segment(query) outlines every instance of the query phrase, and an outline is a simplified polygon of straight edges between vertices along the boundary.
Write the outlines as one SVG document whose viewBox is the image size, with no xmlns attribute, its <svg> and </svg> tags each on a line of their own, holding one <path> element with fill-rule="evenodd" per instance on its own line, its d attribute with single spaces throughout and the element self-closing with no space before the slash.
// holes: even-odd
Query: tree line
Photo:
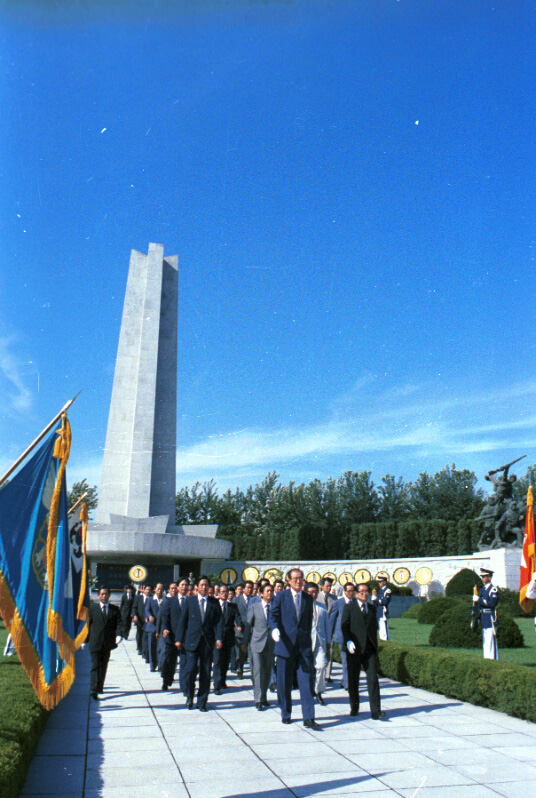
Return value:
<svg viewBox="0 0 536 798">
<path fill-rule="evenodd" d="M 271 470 L 261 482 L 244 491 L 238 488 L 219 495 L 215 481 L 197 482 L 191 487 L 183 487 L 176 494 L 176 524 L 218 524 L 218 537 L 233 542 L 232 558 L 241 560 L 366 559 L 467 555 L 475 552 L 482 528 L 474 521 L 486 501 L 486 493 L 477 486 L 477 478 L 473 471 L 458 468 L 452 463 L 433 475 L 423 472 L 412 482 L 405 482 L 402 477 L 387 475 L 375 486 L 370 471 L 347 471 L 337 479 L 313 480 L 306 484 L 281 484 L 277 473 Z M 72 486 L 69 496 L 69 507 L 87 490 L 90 511 L 98 505 L 97 487 L 90 487 L 85 480 Z M 528 467 L 525 476 L 518 478 L 513 487 L 515 499 L 525 500 L 529 484 L 536 482 L 536 464 Z"/>
</svg>

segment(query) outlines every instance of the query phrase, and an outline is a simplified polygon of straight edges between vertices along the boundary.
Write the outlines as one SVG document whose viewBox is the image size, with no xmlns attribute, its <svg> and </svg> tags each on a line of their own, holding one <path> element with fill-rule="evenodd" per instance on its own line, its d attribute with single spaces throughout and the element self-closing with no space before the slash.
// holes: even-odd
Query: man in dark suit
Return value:
<svg viewBox="0 0 536 798">
<path fill-rule="evenodd" d="M 130 585 L 126 585 L 120 601 L 120 608 L 122 620 L 122 631 L 124 639 L 128 639 L 132 622 L 132 611 L 135 598 L 135 589 Z"/>
<path fill-rule="evenodd" d="M 314 719 L 314 709 L 313 690 L 315 669 L 314 668 L 311 637 L 313 618 L 313 598 L 302 590 L 304 582 L 303 573 L 300 569 L 294 568 L 289 573 L 290 589 L 279 592 L 272 601 L 268 614 L 268 622 L 275 644 L 275 653 L 277 660 L 277 693 L 282 715 L 282 722 L 288 725 L 291 721 L 292 699 L 291 693 L 294 674 L 297 669 L 297 674 L 304 724 L 308 728 L 320 728 Z"/>
<path fill-rule="evenodd" d="M 188 588 L 188 579 L 184 577 L 178 581 L 176 593 L 164 601 L 161 608 L 158 625 L 162 639 L 164 648 L 161 667 L 162 682 L 162 690 L 166 691 L 172 685 L 176 668 L 179 651 L 176 646 L 175 631 L 179 622 L 182 606 L 185 601 Z M 186 696 L 187 688 L 185 679 L 186 669 L 186 651 L 182 648 L 180 652 L 179 675 L 179 688 Z"/>
<path fill-rule="evenodd" d="M 98 699 L 98 695 L 103 692 L 106 674 L 111 651 L 117 647 L 117 638 L 121 636 L 121 614 L 118 606 L 109 603 L 110 591 L 108 587 L 103 585 L 99 588 L 98 601 L 90 604 L 88 625 L 89 633 L 88 637 L 91 660 L 90 691 L 93 699 Z"/>
<path fill-rule="evenodd" d="M 148 598 L 145 604 L 145 628 L 144 630 L 147 635 L 147 643 L 149 662 L 151 672 L 155 672 L 158 668 L 157 655 L 157 622 L 164 595 L 164 585 L 161 583 L 157 583 L 154 596 Z"/>
<path fill-rule="evenodd" d="M 231 652 L 234 648 L 235 644 L 235 624 L 237 613 L 237 609 L 236 604 L 228 602 L 228 589 L 226 585 L 221 585 L 219 589 L 218 599 L 222 615 L 222 646 L 219 650 L 216 646 L 213 653 L 214 658 L 213 667 L 213 675 L 214 691 L 216 695 L 221 695 L 221 690 L 227 688 L 226 680 L 230 662 Z"/>
<path fill-rule="evenodd" d="M 362 583 L 357 585 L 356 601 L 350 601 L 344 608 L 342 615 L 341 627 L 345 648 L 347 652 L 348 685 L 350 704 L 350 716 L 357 716 L 359 709 L 359 678 L 361 667 L 365 671 L 372 719 L 376 720 L 385 717 L 386 713 L 381 710 L 380 693 L 377 672 L 378 626 L 376 608 L 367 601 L 370 594 L 368 584 Z"/>
<path fill-rule="evenodd" d="M 143 636 L 145 620 L 145 602 L 146 598 L 145 593 L 145 584 L 140 584 L 138 594 L 135 598 L 133 603 L 132 614 L 133 621 L 136 626 L 136 639 L 137 653 L 143 656 Z"/>
<path fill-rule="evenodd" d="M 251 580 L 247 580 L 244 584 L 243 591 L 236 597 L 236 604 L 238 611 L 236 630 L 237 656 L 237 675 L 239 679 L 243 678 L 243 669 L 247 654 L 247 647 L 245 652 L 242 646 L 243 631 L 247 620 L 247 616 L 249 605 L 253 599 L 253 589 L 254 585 Z"/>
<path fill-rule="evenodd" d="M 197 595 L 187 597 L 182 607 L 179 619 L 175 631 L 175 645 L 179 651 L 184 647 L 187 659 L 186 665 L 187 703 L 187 708 L 192 710 L 197 672 L 199 668 L 199 684 L 197 696 L 197 708 L 204 712 L 208 711 L 207 702 L 210 686 L 213 649 L 222 647 L 222 615 L 219 603 L 215 598 L 207 596 L 210 583 L 207 577 L 203 576 L 199 580 L 197 586 Z"/>
</svg>

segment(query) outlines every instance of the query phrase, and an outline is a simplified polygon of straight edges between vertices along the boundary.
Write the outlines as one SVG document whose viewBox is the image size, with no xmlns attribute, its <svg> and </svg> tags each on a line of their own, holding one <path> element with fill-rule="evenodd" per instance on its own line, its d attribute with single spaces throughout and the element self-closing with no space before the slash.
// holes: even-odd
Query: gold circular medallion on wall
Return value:
<svg viewBox="0 0 536 798">
<path fill-rule="evenodd" d="M 320 583 L 321 577 L 319 573 L 315 571 L 312 571 L 307 575 L 306 580 L 308 582 L 313 582 L 318 585 Z"/>
<path fill-rule="evenodd" d="M 325 572 L 323 576 L 324 579 L 328 578 L 331 579 L 333 584 L 335 584 L 337 583 L 337 579 L 336 575 L 332 572 Z"/>
<path fill-rule="evenodd" d="M 415 575 L 415 579 L 418 584 L 422 586 L 427 585 L 432 581 L 433 575 L 432 571 L 429 567 L 423 566 L 417 570 Z"/>
<path fill-rule="evenodd" d="M 138 583 L 142 582 L 146 579 L 148 574 L 147 570 L 144 566 L 138 565 L 134 565 L 129 571 L 129 576 L 132 581 Z"/>
<path fill-rule="evenodd" d="M 220 578 L 223 584 L 227 585 L 231 585 L 236 581 L 237 577 L 237 571 L 232 568 L 224 568 L 220 573 Z"/>
<path fill-rule="evenodd" d="M 264 572 L 264 578 L 268 579 L 273 585 L 276 579 L 282 579 L 282 572 L 276 568 L 270 568 Z"/>
<path fill-rule="evenodd" d="M 370 581 L 372 577 L 370 572 L 366 569 L 358 569 L 354 575 L 354 579 L 357 584 L 362 583 L 366 583 Z"/>
<path fill-rule="evenodd" d="M 339 577 L 339 581 L 340 585 L 344 587 L 344 585 L 348 582 L 353 582 L 353 577 L 351 573 L 349 572 L 343 572 Z"/>
<path fill-rule="evenodd" d="M 410 572 L 407 568 L 403 567 L 399 567 L 394 571 L 393 575 L 393 579 L 396 584 L 400 585 L 404 585 L 409 581 L 410 577 Z"/>
<path fill-rule="evenodd" d="M 389 576 L 387 572 L 385 571 L 380 571 L 376 574 L 375 579 L 377 580 L 381 578 L 383 578 L 387 580 L 389 580 Z"/>
<path fill-rule="evenodd" d="M 256 582 L 259 578 L 259 572 L 257 568 L 253 566 L 250 566 L 245 568 L 242 572 L 242 581 L 251 581 Z"/>
</svg>

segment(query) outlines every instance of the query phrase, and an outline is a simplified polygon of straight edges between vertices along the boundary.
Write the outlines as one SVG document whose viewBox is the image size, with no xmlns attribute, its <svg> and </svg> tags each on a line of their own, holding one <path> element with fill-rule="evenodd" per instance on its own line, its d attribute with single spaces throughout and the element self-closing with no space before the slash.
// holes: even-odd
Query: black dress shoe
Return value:
<svg viewBox="0 0 536 798">
<path fill-rule="evenodd" d="M 331 678 L 326 678 L 326 680 L 325 681 L 330 684 L 333 683 L 333 679 Z"/>
<path fill-rule="evenodd" d="M 258 711 L 262 711 L 263 709 L 263 704 L 261 703 L 256 703 L 255 706 Z"/>
<path fill-rule="evenodd" d="M 350 712 L 350 716 L 357 716 L 359 711 L 358 708 L 351 708 Z"/>
<path fill-rule="evenodd" d="M 168 689 L 168 685 L 165 683 L 163 683 L 161 689 L 163 691 L 167 691 Z"/>
<path fill-rule="evenodd" d="M 272 692 L 276 692 L 276 683 L 274 682 L 272 682 L 269 686 L 270 691 Z"/>
<path fill-rule="evenodd" d="M 242 679 L 243 677 L 243 671 L 239 671 L 241 670 L 237 671 L 237 677 L 238 679 Z"/>
<path fill-rule="evenodd" d="M 311 719 L 305 719 L 303 722 L 304 727 L 312 729 L 317 729 L 317 730 L 321 728 L 317 722 L 313 719 L 309 718 Z"/>
<path fill-rule="evenodd" d="M 209 710 L 210 709 L 206 706 L 202 707 L 199 707 L 199 711 L 202 712 L 208 712 Z"/>
<path fill-rule="evenodd" d="M 98 693 L 94 692 L 91 695 L 91 696 L 94 700 L 98 700 L 99 696 L 98 697 Z"/>
<path fill-rule="evenodd" d="M 317 693 L 316 696 L 318 703 L 324 706 L 325 704 L 325 702 L 323 698 L 321 693 Z"/>
<path fill-rule="evenodd" d="M 261 702 L 262 707 L 270 707 L 270 703 L 266 700 Z"/>
<path fill-rule="evenodd" d="M 282 723 L 286 725 L 292 724 L 291 723 L 291 718 L 282 718 Z"/>
<path fill-rule="evenodd" d="M 193 709 L 193 699 L 187 699 L 186 704 L 187 709 L 189 710 Z"/>
<path fill-rule="evenodd" d="M 227 689 L 227 687 L 228 687 L 226 682 L 222 682 L 221 686 L 223 689 Z"/>
<path fill-rule="evenodd" d="M 377 712 L 371 713 L 371 718 L 375 720 L 378 720 L 383 718 L 387 716 L 385 711 L 381 711 Z"/>
<path fill-rule="evenodd" d="M 220 694 L 221 696 L 221 691 L 220 689 L 216 689 L 215 691 L 214 689 L 214 694 L 219 696 Z"/>
</svg>

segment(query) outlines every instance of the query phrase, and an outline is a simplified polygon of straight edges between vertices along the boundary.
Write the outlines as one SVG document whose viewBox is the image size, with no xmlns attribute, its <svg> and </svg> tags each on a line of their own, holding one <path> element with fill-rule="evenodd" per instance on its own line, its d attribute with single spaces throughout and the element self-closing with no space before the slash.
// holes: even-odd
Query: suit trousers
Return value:
<svg viewBox="0 0 536 798">
<path fill-rule="evenodd" d="M 136 625 L 136 639 L 137 653 L 142 655 L 143 647 L 143 626 Z"/>
<path fill-rule="evenodd" d="M 254 694 L 254 700 L 256 704 L 263 702 L 267 700 L 267 692 L 271 679 L 274 658 L 273 651 L 273 647 L 268 641 L 262 652 L 255 652 L 252 648 L 250 649 L 252 674 Z"/>
<path fill-rule="evenodd" d="M 124 639 L 128 639 L 130 633 L 132 621 L 131 622 L 131 617 L 130 615 L 125 618 L 124 616 L 122 619 L 122 635 Z"/>
<path fill-rule="evenodd" d="M 292 709 L 292 686 L 295 673 L 297 673 L 298 684 L 302 709 L 303 719 L 314 719 L 314 704 L 312 692 L 315 672 L 312 657 L 305 657 L 299 648 L 295 648 L 289 657 L 277 656 L 277 693 L 282 719 L 290 718 Z"/>
<path fill-rule="evenodd" d="M 178 655 L 179 653 L 174 644 L 169 644 L 163 640 L 162 644 L 161 672 L 163 683 L 171 686 L 173 682 L 177 664 Z"/>
<path fill-rule="evenodd" d="M 142 639 L 142 656 L 145 660 L 148 664 L 149 662 L 148 639 L 148 633 L 144 628 Z"/>
<path fill-rule="evenodd" d="M 359 710 L 359 680 L 361 668 L 366 675 L 370 709 L 373 714 L 381 711 L 380 694 L 377 672 L 377 651 L 371 646 L 368 645 L 363 653 L 347 654 L 348 678 L 348 685 L 350 705 L 351 709 Z"/>
<path fill-rule="evenodd" d="M 197 697 L 197 708 L 201 709 L 206 706 L 210 687 L 212 663 L 212 650 L 207 644 L 204 638 L 202 637 L 196 649 L 186 651 L 186 667 L 185 682 L 187 689 L 187 696 L 189 700 L 193 700 L 195 692 L 196 677 L 199 670 L 199 683 Z"/>
<path fill-rule="evenodd" d="M 224 642 L 221 649 L 214 648 L 213 657 L 213 675 L 214 689 L 218 690 L 225 686 L 228 672 L 231 655 L 231 649 L 234 648 L 234 641 L 230 644 Z"/>
<path fill-rule="evenodd" d="M 157 640 L 155 631 L 149 631 L 145 633 L 147 636 L 147 644 L 148 662 L 150 666 L 151 670 L 157 670 L 158 668 L 157 645 L 158 641 Z"/>
<path fill-rule="evenodd" d="M 95 694 L 103 692 L 104 683 L 111 652 L 110 649 L 104 649 L 95 652 L 91 652 L 90 693 Z"/>
</svg>

